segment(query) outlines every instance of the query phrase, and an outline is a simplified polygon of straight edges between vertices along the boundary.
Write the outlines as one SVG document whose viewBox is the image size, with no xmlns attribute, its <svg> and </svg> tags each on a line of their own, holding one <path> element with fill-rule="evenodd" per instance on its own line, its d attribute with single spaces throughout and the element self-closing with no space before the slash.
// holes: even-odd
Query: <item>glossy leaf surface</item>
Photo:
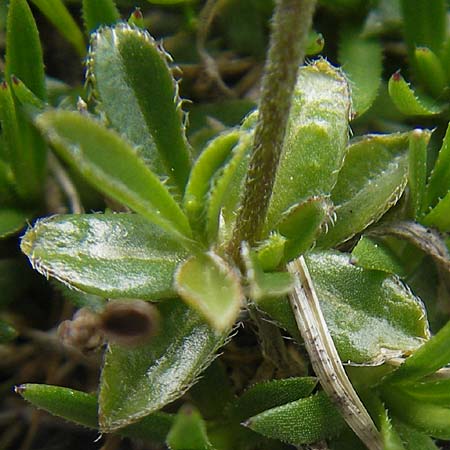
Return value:
<svg viewBox="0 0 450 450">
<path fill-rule="evenodd" d="M 223 259 L 211 251 L 205 254 L 199 254 L 190 258 L 178 268 L 175 278 L 175 284 L 177 292 L 188 305 L 199 312 L 214 328 L 221 332 L 231 328 L 239 313 L 243 300 L 243 296 L 238 275 Z"/>
<path fill-rule="evenodd" d="M 306 261 L 313 280 L 326 322 L 342 361 L 360 364 L 380 364 L 387 358 L 416 350 L 429 336 L 428 325 L 422 303 L 400 282 L 394 277 L 390 277 L 382 272 L 365 270 L 350 263 L 349 255 L 331 251 L 307 254 Z M 295 339 L 299 339 L 292 313 L 286 298 L 260 300 L 259 306 L 291 333 Z"/>
<path fill-rule="evenodd" d="M 84 175 L 91 184 L 104 193 L 123 203 L 161 227 L 175 234 L 186 237 L 190 237 L 190 228 L 186 217 L 167 189 L 156 176 L 150 171 L 127 143 L 116 133 L 101 126 L 99 122 L 75 112 L 63 111 L 48 111 L 36 117 L 36 123 L 50 142 L 66 160 Z"/>
<path fill-rule="evenodd" d="M 88 79 L 91 79 L 100 99 L 100 106 L 110 120 L 113 127 L 127 138 L 135 146 L 139 147 L 143 160 L 159 175 L 169 179 L 172 185 L 178 188 L 179 192 L 183 194 L 190 169 L 190 151 L 184 133 L 183 113 L 181 109 L 181 101 L 178 97 L 178 88 L 167 62 L 168 57 L 147 32 L 121 23 L 113 28 L 103 28 L 93 35 L 88 66 Z"/>
<path fill-rule="evenodd" d="M 103 431 L 111 431 L 132 423 L 149 414 L 158 410 L 183 394 L 215 357 L 215 353 L 225 340 L 226 335 L 217 335 L 209 326 L 205 324 L 195 312 L 178 300 L 172 300 L 158 304 L 161 320 L 161 333 L 153 338 L 150 343 L 133 349 L 110 346 L 107 352 L 102 374 L 99 398 L 100 406 L 100 426 Z"/>
<path fill-rule="evenodd" d="M 329 194 L 337 181 L 338 171 L 343 162 L 348 138 L 348 122 L 350 111 L 350 95 L 347 82 L 342 73 L 322 59 L 309 66 L 302 67 L 299 72 L 282 153 L 273 190 L 267 218 L 267 230 L 273 229 L 284 211 L 311 196 L 325 196 Z"/>
<path fill-rule="evenodd" d="M 332 192 L 331 199 L 335 206 L 337 220 L 327 233 L 322 235 L 317 242 L 320 247 L 330 247 L 348 239 L 365 228 L 384 214 L 389 208 L 395 204 L 402 193 L 407 181 L 408 159 L 408 135 L 398 133 L 390 135 L 368 135 L 356 140 L 350 144 L 344 164 L 339 174 L 338 182 Z"/>
<path fill-rule="evenodd" d="M 249 419 L 245 424 L 251 429 L 268 437 L 274 438 L 294 445 L 298 445 L 312 443 L 335 435 L 340 431 L 344 424 L 343 420 L 331 402 L 322 391 L 321 393 L 280 406 L 265 411 Z"/>
<path fill-rule="evenodd" d="M 121 297 L 151 299 L 174 296 L 173 275 L 177 266 L 186 256 L 185 251 L 168 235 L 136 214 L 90 214 L 80 215 L 57 216 L 37 222 L 34 227 L 28 230 L 22 240 L 21 248 L 36 268 L 43 273 L 50 275 L 67 284 L 97 295 L 114 298 Z"/>
<path fill-rule="evenodd" d="M 450 192 L 437 203 L 437 204 L 421 221 L 424 225 L 437 228 L 441 231 L 446 232 L 450 232 Z"/>
</svg>

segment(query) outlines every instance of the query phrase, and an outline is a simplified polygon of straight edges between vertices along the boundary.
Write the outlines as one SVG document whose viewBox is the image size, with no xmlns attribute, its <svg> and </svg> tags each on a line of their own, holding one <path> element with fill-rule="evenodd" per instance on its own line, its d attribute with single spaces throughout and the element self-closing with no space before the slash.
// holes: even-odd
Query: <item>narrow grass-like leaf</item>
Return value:
<svg viewBox="0 0 450 450">
<path fill-rule="evenodd" d="M 205 254 L 199 254 L 192 257 L 180 266 L 175 277 L 175 284 L 177 292 L 188 305 L 199 312 L 216 329 L 221 332 L 231 328 L 239 313 L 243 299 L 243 295 L 237 273 L 221 258 L 211 251 Z"/>
<path fill-rule="evenodd" d="M 443 407 L 450 408 L 450 378 L 435 378 L 437 379 L 432 379 L 402 384 L 399 388 L 410 396 L 424 403 L 432 403 Z"/>
<path fill-rule="evenodd" d="M 34 94 L 20 79 L 13 75 L 11 86 L 15 96 L 21 106 L 32 116 L 36 113 L 41 111 L 46 107 L 46 103 Z"/>
<path fill-rule="evenodd" d="M 401 113 L 410 116 L 431 116 L 442 112 L 442 107 L 431 100 L 422 96 L 421 97 L 416 93 L 414 91 L 401 75 L 400 72 L 396 72 L 389 78 L 388 87 L 389 94 L 394 104 Z"/>
<path fill-rule="evenodd" d="M 432 403 L 428 403 L 412 398 L 403 391 L 393 387 L 383 389 L 383 398 L 387 407 L 393 416 L 415 429 L 433 437 L 446 440 L 450 438 L 450 409 Z"/>
<path fill-rule="evenodd" d="M 405 276 L 405 271 L 400 261 L 396 256 L 389 248 L 382 243 L 365 236 L 363 236 L 355 247 L 352 252 L 351 262 L 365 269 L 382 271 L 391 274 L 396 274 L 400 276 Z"/>
<path fill-rule="evenodd" d="M 417 350 L 404 362 L 400 368 L 389 376 L 387 380 L 390 384 L 394 383 L 417 380 L 433 373 L 450 362 L 450 347 L 448 344 L 450 337 L 450 322 L 448 322 L 439 332 Z"/>
<path fill-rule="evenodd" d="M 7 24 L 6 56 L 5 69 L 5 73 L 8 80 L 13 74 L 20 78 L 40 99 L 45 99 L 46 95 L 44 68 L 42 50 L 36 25 L 30 9 L 26 0 L 10 0 L 9 4 Z"/>
<path fill-rule="evenodd" d="M 229 414 L 237 420 L 242 421 L 265 411 L 288 403 L 293 402 L 310 395 L 316 386 L 318 381 L 315 377 L 296 377 L 278 380 L 273 380 L 256 384 L 244 392 L 235 402 L 231 409 Z"/>
<path fill-rule="evenodd" d="M 178 96 L 178 87 L 167 62 L 168 56 L 147 32 L 124 24 L 120 24 L 113 28 L 103 28 L 93 35 L 88 66 L 88 77 L 93 83 L 101 102 L 100 106 L 110 120 L 112 125 L 132 143 L 141 148 L 142 156 L 158 175 L 168 178 L 173 185 L 183 194 L 190 170 L 190 150 L 184 132 L 183 113 L 181 109 L 181 101 Z"/>
<path fill-rule="evenodd" d="M 418 76 L 422 84 L 434 98 L 439 98 L 442 94 L 447 84 L 445 71 L 437 55 L 433 51 L 426 47 L 417 47 L 414 53 L 415 59 L 416 69 L 418 73 Z"/>
<path fill-rule="evenodd" d="M 272 230 L 284 212 L 294 205 L 312 196 L 327 196 L 334 186 L 346 152 L 348 133 L 348 122 L 350 111 L 350 95 L 348 85 L 344 75 L 324 60 L 320 60 L 300 69 L 293 99 L 283 150 L 278 168 L 268 213 L 266 229 Z"/>
<path fill-rule="evenodd" d="M 96 429 L 98 428 L 98 404 L 96 396 L 79 391 L 62 387 L 43 384 L 26 384 L 16 387 L 16 392 L 20 394 L 23 398 L 35 406 L 52 414 L 86 427 Z M 157 412 L 146 417 L 137 423 L 124 428 L 119 431 L 119 435 L 155 442 L 164 442 L 172 424 L 174 419 L 172 415 L 161 412 Z"/>
<path fill-rule="evenodd" d="M 352 29 L 348 29 L 342 33 L 339 49 L 339 60 L 345 73 L 349 76 L 352 98 L 352 106 L 357 116 L 362 115 L 372 104 L 376 98 L 381 81 L 382 69 L 382 55 L 381 46 L 378 40 L 364 37 L 356 30 Z"/>
<path fill-rule="evenodd" d="M 77 24 L 64 4 L 62 0 L 31 0 L 47 18 L 58 30 L 67 41 L 72 44 L 80 56 L 84 56 L 86 52 L 86 47 L 83 35 Z"/>
<path fill-rule="evenodd" d="M 29 258 L 33 266 L 43 274 L 52 276 L 65 283 L 90 293 L 113 298 L 121 297 L 151 299 L 166 298 L 174 295 L 173 282 L 173 275 L 177 266 L 187 255 L 181 246 L 170 236 L 151 224 L 142 217 L 134 214 L 91 214 L 79 215 L 57 216 L 37 222 L 34 227 L 28 230 L 22 240 L 21 249 Z"/>
<path fill-rule="evenodd" d="M 341 359 L 358 364 L 380 364 L 388 358 L 411 352 L 420 347 L 429 336 L 428 326 L 423 305 L 396 277 L 389 277 L 385 273 L 361 268 L 351 264 L 349 255 L 332 252 L 316 252 L 305 256 L 326 322 Z M 294 338 L 299 339 L 287 300 L 283 298 L 263 299 L 257 305 L 292 334 Z"/>
<path fill-rule="evenodd" d="M 426 197 L 427 199 L 427 206 L 434 206 L 439 200 L 445 196 L 450 189 L 450 124 L 449 124 L 441 147 L 439 153 L 437 160 L 430 176 Z"/>
<path fill-rule="evenodd" d="M 413 219 L 416 219 L 420 217 L 425 205 L 424 204 L 426 189 L 427 165 L 427 147 L 431 134 L 428 130 L 415 129 L 410 135 L 409 142 L 408 184 L 410 198 L 409 196 L 410 213 Z"/>
<path fill-rule="evenodd" d="M 402 440 L 392 425 L 392 424 L 387 411 L 383 408 L 380 419 L 380 428 L 381 434 L 383 441 L 383 450 L 405 450 L 405 447 L 403 445 Z"/>
<path fill-rule="evenodd" d="M 206 197 L 211 187 L 212 178 L 218 169 L 223 165 L 230 154 L 233 147 L 239 140 L 240 133 L 237 131 L 232 131 L 219 136 L 211 141 L 196 161 L 192 169 L 185 193 L 184 200 L 184 208 L 190 220 L 191 226 L 196 230 L 204 233 L 206 218 Z"/>
<path fill-rule="evenodd" d="M 443 232 L 450 232 L 450 191 L 445 197 L 440 200 L 437 204 L 421 221 L 424 225 L 437 228 Z"/>
<path fill-rule="evenodd" d="M 294 445 L 309 444 L 327 438 L 334 436 L 343 428 L 344 423 L 334 406 L 323 392 L 318 394 L 265 411 L 251 418 L 245 422 L 246 426 L 255 431 L 268 437 L 277 439 Z"/>
<path fill-rule="evenodd" d="M 214 358 L 216 352 L 226 339 L 226 335 L 218 335 L 208 326 L 201 319 L 194 311 L 187 307 L 179 300 L 172 300 L 158 304 L 161 320 L 161 333 L 153 338 L 149 344 L 133 349 L 110 346 L 107 352 L 102 373 L 99 398 L 100 406 L 100 424 L 103 431 L 112 431 L 134 422 L 147 415 L 156 411 L 182 395 Z"/>
<path fill-rule="evenodd" d="M 16 209 L 0 209 L 0 238 L 4 238 L 21 230 L 26 224 L 27 218 L 30 216 L 24 211 Z"/>
<path fill-rule="evenodd" d="M 50 142 L 66 160 L 84 175 L 97 189 L 123 203 L 161 227 L 183 238 L 191 238 L 191 231 L 186 217 L 167 189 L 136 155 L 131 147 L 114 132 L 103 127 L 93 119 L 75 112 L 65 111 L 48 111 L 36 117 L 36 123 Z"/>
<path fill-rule="evenodd" d="M 333 208 L 329 199 L 322 197 L 312 197 L 290 208 L 285 214 L 277 225 L 278 232 L 287 239 L 285 250 L 284 261 L 287 262 L 302 254 L 311 248 L 318 236 L 322 227 L 327 228 L 327 222 L 330 218 Z"/>
<path fill-rule="evenodd" d="M 344 164 L 339 174 L 338 181 L 331 195 L 331 199 L 335 206 L 337 219 L 328 232 L 319 238 L 318 245 L 323 248 L 330 247 L 346 240 L 364 229 L 384 214 L 400 197 L 405 187 L 407 181 L 408 159 L 408 134 L 396 134 L 387 135 L 368 135 L 356 140 L 350 144 Z"/>
<path fill-rule="evenodd" d="M 193 407 L 189 405 L 186 405 L 180 409 L 168 434 L 166 442 L 170 450 L 213 450 L 213 446 L 209 440 L 207 434 L 206 425 L 200 413 Z"/>
<path fill-rule="evenodd" d="M 83 0 L 82 7 L 82 13 L 86 32 L 89 34 L 102 25 L 113 25 L 120 19 L 120 15 L 116 6 L 114 0 Z"/>
</svg>

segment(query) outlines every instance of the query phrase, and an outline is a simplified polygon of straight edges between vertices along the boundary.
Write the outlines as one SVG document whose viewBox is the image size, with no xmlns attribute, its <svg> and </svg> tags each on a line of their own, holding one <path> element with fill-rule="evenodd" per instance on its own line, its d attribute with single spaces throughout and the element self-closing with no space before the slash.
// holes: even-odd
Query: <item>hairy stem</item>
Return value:
<svg viewBox="0 0 450 450">
<path fill-rule="evenodd" d="M 229 250 L 231 255 L 238 260 L 241 241 L 247 241 L 251 244 L 259 240 L 267 211 L 283 145 L 293 93 L 297 76 L 298 68 L 304 61 L 307 37 L 312 21 L 316 0 L 278 0 L 272 24 L 271 40 L 265 68 L 265 73 L 262 83 L 262 90 L 259 108 L 258 122 L 256 127 L 253 148 L 243 194 L 242 205 L 237 217 L 236 224 Z"/>
</svg>

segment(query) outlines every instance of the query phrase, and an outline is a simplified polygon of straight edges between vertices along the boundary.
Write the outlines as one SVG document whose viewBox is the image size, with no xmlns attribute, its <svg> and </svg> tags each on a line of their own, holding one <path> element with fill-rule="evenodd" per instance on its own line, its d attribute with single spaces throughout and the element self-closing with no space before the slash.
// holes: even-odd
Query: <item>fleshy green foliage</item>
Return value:
<svg viewBox="0 0 450 450">
<path fill-rule="evenodd" d="M 187 255 L 184 249 L 168 235 L 160 229 L 149 223 L 141 216 L 129 214 L 92 214 L 88 215 L 59 216 L 38 222 L 33 229 L 29 230 L 22 239 L 22 249 L 36 268 L 44 274 L 50 275 L 67 284 L 90 293 L 113 298 L 123 297 L 149 299 L 157 299 L 174 296 L 173 275 L 177 266 Z"/>
<path fill-rule="evenodd" d="M 350 256 L 333 252 L 319 252 L 308 255 L 307 261 L 319 298 L 326 321 L 340 356 L 342 360 L 360 364 L 369 363 L 374 364 L 383 362 L 386 357 L 400 354 L 404 351 L 412 351 L 418 348 L 429 335 L 427 322 L 424 317 L 423 306 L 417 298 L 396 279 L 380 271 L 368 270 L 350 264 Z M 281 298 L 260 301 L 259 306 L 291 333 L 298 340 L 298 333 L 288 303 Z"/>
<path fill-rule="evenodd" d="M 112 431 L 134 422 L 161 408 L 177 398 L 186 391 L 200 373 L 215 358 L 215 353 L 225 340 L 226 335 L 218 334 L 202 321 L 196 313 L 185 306 L 178 300 L 169 300 L 160 304 L 158 308 L 161 316 L 161 333 L 152 339 L 151 343 L 132 349 L 111 345 L 107 352 L 101 378 L 99 398 L 100 410 L 99 414 L 100 426 L 103 431 Z"/>
<path fill-rule="evenodd" d="M 114 0 L 82 0 L 84 26 L 88 34 L 92 32 L 102 25 L 114 25 L 120 18 L 120 16 L 116 6 Z"/>
</svg>

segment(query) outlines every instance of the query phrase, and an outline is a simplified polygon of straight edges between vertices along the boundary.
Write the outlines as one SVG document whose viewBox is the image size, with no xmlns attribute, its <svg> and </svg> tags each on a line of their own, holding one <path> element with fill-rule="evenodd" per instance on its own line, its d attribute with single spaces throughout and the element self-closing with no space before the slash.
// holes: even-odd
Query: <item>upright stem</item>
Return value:
<svg viewBox="0 0 450 450">
<path fill-rule="evenodd" d="M 238 215 L 235 228 L 229 250 L 234 259 L 238 259 L 241 241 L 247 241 L 251 243 L 259 240 L 268 208 L 272 190 L 283 145 L 298 68 L 304 61 L 307 36 L 311 26 L 316 0 L 278 0 L 272 24 L 272 29 L 269 52 L 267 57 L 260 101 L 258 121 L 255 132 L 254 144 L 244 189 L 242 205 Z"/>
</svg>

